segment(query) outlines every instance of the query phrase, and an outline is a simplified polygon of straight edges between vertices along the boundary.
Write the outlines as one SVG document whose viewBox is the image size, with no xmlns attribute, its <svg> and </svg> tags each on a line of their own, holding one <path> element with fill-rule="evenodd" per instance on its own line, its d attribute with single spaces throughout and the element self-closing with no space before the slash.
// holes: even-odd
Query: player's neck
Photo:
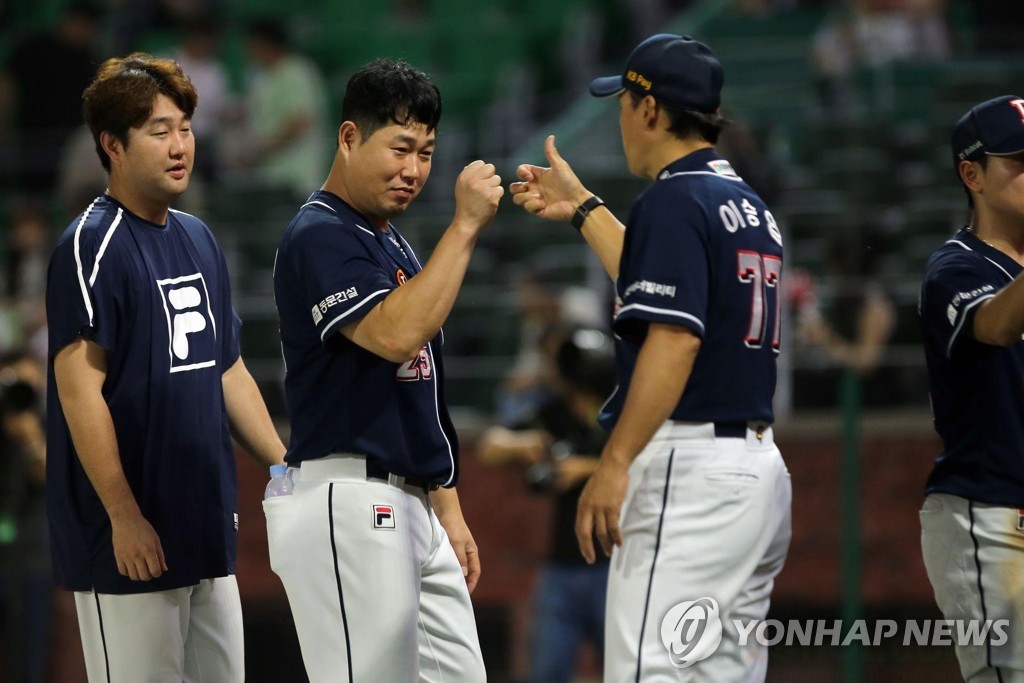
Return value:
<svg viewBox="0 0 1024 683">
<path fill-rule="evenodd" d="M 350 207 L 361 214 L 370 222 L 373 227 L 383 231 L 387 230 L 389 223 L 388 218 L 377 218 L 368 214 L 354 201 L 344 182 L 340 179 L 340 174 L 336 174 L 333 167 L 321 189 L 335 195 L 344 201 Z"/>
<path fill-rule="evenodd" d="M 685 139 L 680 139 L 671 134 L 667 134 L 665 139 L 652 146 L 644 164 L 644 176 L 654 179 L 661 171 L 674 162 L 699 150 L 713 148 L 712 144 L 702 139 L 689 138 Z"/>
<path fill-rule="evenodd" d="M 155 202 L 142 196 L 126 184 L 119 181 L 112 175 L 106 193 L 124 207 L 137 216 L 151 223 L 158 225 L 166 225 L 169 205 L 163 202 Z"/>
</svg>

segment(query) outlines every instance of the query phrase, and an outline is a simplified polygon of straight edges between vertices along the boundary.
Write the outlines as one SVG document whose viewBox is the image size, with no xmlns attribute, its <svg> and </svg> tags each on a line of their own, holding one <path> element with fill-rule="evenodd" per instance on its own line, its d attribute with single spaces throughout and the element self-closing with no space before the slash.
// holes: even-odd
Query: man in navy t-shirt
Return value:
<svg viewBox="0 0 1024 683">
<path fill-rule="evenodd" d="M 469 595 L 481 574 L 477 549 L 461 513 L 455 488 L 458 478 L 458 442 L 444 399 L 443 324 L 453 306 L 479 233 L 492 219 L 503 191 L 493 166 L 476 160 L 466 167 L 455 182 L 455 216 L 424 266 L 389 220 L 404 213 L 429 177 L 441 110 L 440 93 L 429 77 L 405 63 L 378 59 L 357 71 L 347 84 L 333 165 L 322 189 L 313 193 L 285 231 L 276 257 L 274 283 L 286 369 L 286 400 L 293 433 L 286 458 L 296 481 L 293 495 L 265 501 L 271 564 L 286 588 L 310 682 L 435 680 L 474 683 L 485 678 Z"/>
<path fill-rule="evenodd" d="M 921 513 L 923 556 L 937 602 L 947 620 L 989 620 L 995 629 L 978 643 L 957 643 L 956 650 L 964 680 L 1024 681 L 1024 585 L 1019 578 L 1024 561 L 1024 280 L 1020 275 L 1024 269 L 1024 98 L 1006 95 L 976 105 L 956 123 L 952 137 L 953 164 L 972 210 L 970 223 L 937 250 L 928 261 L 921 292 L 920 310 L 935 427 L 944 445 L 926 485 L 926 497 Z"/>
<path fill-rule="evenodd" d="M 791 483 L 771 430 L 780 324 L 781 233 L 769 209 L 713 147 L 725 122 L 718 114 L 723 69 L 708 47 L 685 36 L 658 34 L 642 42 L 629 56 L 623 75 L 597 79 L 589 87 L 593 96 L 618 96 L 623 145 L 630 172 L 654 181 L 634 202 L 624 227 L 596 196 L 587 191 L 548 137 L 546 148 L 550 169 L 523 164 L 511 189 L 515 202 L 539 217 L 571 222 L 593 248 L 616 285 L 617 383 L 599 420 L 611 432 L 597 469 L 581 495 L 575 529 L 582 554 L 590 562 L 595 561 L 594 536 L 612 560 L 607 605 L 604 680 L 675 680 L 685 666 L 698 681 L 755 681 L 765 679 L 767 649 L 753 641 L 741 646 L 736 624 L 765 619 L 773 581 L 784 563 L 790 536 Z M 696 619 L 723 626 L 694 645 L 686 628 Z"/>
<path fill-rule="evenodd" d="M 244 676 L 241 613 L 235 574 L 237 515 L 234 457 L 229 429 L 264 467 L 282 461 L 284 451 L 261 397 L 239 354 L 239 320 L 233 310 L 225 259 L 209 228 L 197 218 L 168 208 L 187 187 L 196 151 L 189 123 L 197 101 L 196 90 L 175 62 L 138 55 L 107 60 L 83 95 L 85 116 L 110 179 L 108 190 L 72 222 L 55 249 L 49 267 L 46 304 L 49 326 L 47 501 L 56 581 L 75 594 L 89 681 L 135 683 L 145 680 L 210 680 L 242 683 Z"/>
</svg>

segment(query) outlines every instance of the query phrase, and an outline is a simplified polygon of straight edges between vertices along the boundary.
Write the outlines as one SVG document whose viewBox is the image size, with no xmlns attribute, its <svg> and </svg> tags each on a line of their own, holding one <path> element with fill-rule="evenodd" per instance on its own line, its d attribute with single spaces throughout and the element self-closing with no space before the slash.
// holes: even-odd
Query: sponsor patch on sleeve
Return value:
<svg viewBox="0 0 1024 683">
<path fill-rule="evenodd" d="M 357 288 L 353 286 L 346 289 L 329 295 L 312 308 L 312 314 L 314 325 L 319 324 L 330 307 L 357 298 L 358 296 Z"/>
</svg>

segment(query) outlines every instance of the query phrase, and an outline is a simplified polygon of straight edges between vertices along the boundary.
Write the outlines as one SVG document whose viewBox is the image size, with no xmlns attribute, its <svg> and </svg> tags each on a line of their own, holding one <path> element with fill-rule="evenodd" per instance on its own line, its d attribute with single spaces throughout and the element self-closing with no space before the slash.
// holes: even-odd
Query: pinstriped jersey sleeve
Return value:
<svg viewBox="0 0 1024 683">
<path fill-rule="evenodd" d="M 342 223 L 332 218 L 326 218 L 322 221 L 307 224 L 295 232 L 283 247 L 278 259 L 282 277 L 301 304 L 303 312 L 299 317 L 315 327 L 322 343 L 326 344 L 332 335 L 342 327 L 362 318 L 397 285 L 382 264 L 377 261 L 358 234 L 360 228 Z"/>
<path fill-rule="evenodd" d="M 947 254 L 930 264 L 922 286 L 921 313 L 926 332 L 941 349 L 947 358 L 952 357 L 955 350 L 966 339 L 973 339 L 973 319 L 981 303 L 997 294 L 1002 284 L 995 282 L 986 274 L 987 268 L 979 267 L 978 259 L 969 252 Z"/>
<path fill-rule="evenodd" d="M 697 203 L 677 195 L 673 198 L 667 193 L 651 193 L 634 206 L 617 286 L 620 305 L 615 321 L 616 327 L 635 321 L 664 323 L 685 326 L 703 338 L 708 304 L 709 278 L 709 257 L 702 211 Z"/>
<path fill-rule="evenodd" d="M 50 357 L 80 336 L 94 342 L 109 352 L 114 350 L 122 322 L 128 314 L 128 288 L 123 286 L 125 266 L 116 246 L 118 216 L 111 221 L 104 216 L 90 222 L 87 213 L 65 233 L 52 254 L 48 271 L 46 301 Z"/>
</svg>

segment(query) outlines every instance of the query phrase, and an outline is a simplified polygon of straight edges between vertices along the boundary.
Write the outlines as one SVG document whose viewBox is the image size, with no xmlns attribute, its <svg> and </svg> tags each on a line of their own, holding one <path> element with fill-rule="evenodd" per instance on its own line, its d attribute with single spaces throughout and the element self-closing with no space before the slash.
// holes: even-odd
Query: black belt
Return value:
<svg viewBox="0 0 1024 683">
<path fill-rule="evenodd" d="M 368 458 L 366 461 L 366 476 L 370 479 L 378 479 L 387 481 L 392 476 L 402 476 L 400 475 L 394 475 L 383 468 L 371 462 Z M 426 493 L 439 489 L 440 485 L 421 478 L 409 477 L 403 477 L 405 485 L 413 486 L 422 490 Z"/>
<path fill-rule="evenodd" d="M 761 422 L 714 422 L 714 428 L 715 436 L 721 438 L 745 438 L 748 429 L 755 431 L 760 439 L 763 434 L 771 425 Z"/>
</svg>

